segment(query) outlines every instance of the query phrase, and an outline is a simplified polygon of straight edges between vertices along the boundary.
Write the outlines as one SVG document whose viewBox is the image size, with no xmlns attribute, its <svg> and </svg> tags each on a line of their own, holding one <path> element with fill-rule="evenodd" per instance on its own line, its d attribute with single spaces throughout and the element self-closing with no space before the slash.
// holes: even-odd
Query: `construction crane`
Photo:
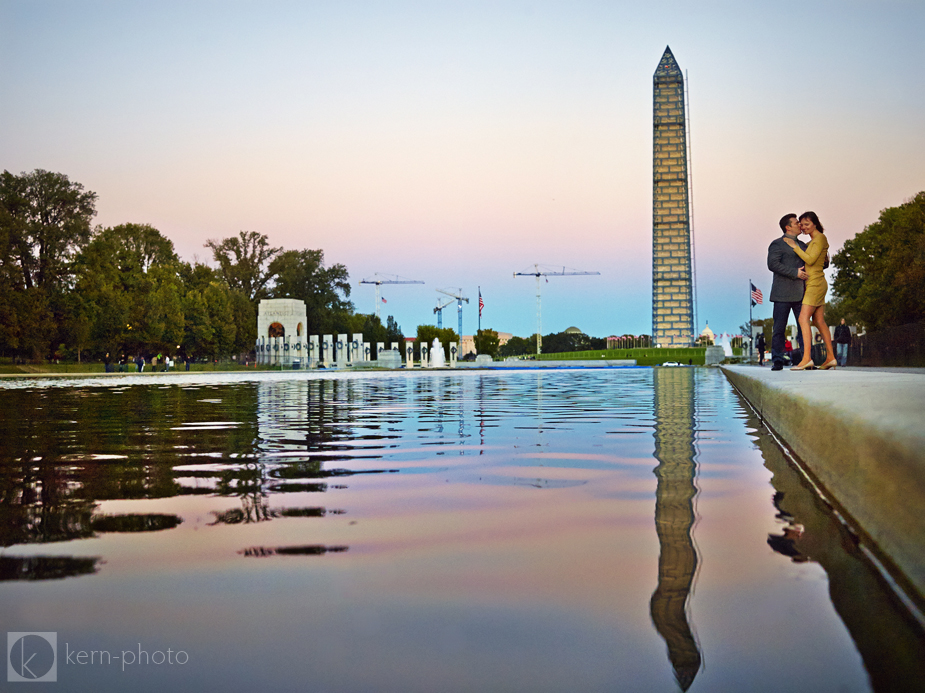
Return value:
<svg viewBox="0 0 925 693">
<path fill-rule="evenodd" d="M 424 284 L 424 281 L 411 280 L 395 275 L 385 275 L 376 273 L 371 277 L 360 281 L 359 284 L 374 284 L 376 287 L 376 317 L 381 319 L 380 312 L 380 308 L 382 300 L 380 293 L 380 286 L 383 284 Z"/>
<path fill-rule="evenodd" d="M 441 304 L 441 300 L 442 299 L 438 298 L 436 307 L 434 309 L 434 313 L 437 314 L 437 328 L 442 330 L 442 309 L 449 305 L 453 302 L 452 298 L 447 300 Z"/>
<path fill-rule="evenodd" d="M 542 354 L 542 337 L 541 333 L 542 329 L 541 310 L 541 277 L 558 276 L 593 275 L 600 275 L 600 272 L 594 271 L 581 271 L 563 267 L 561 268 L 535 264 L 533 271 L 527 270 L 514 273 L 514 277 L 521 276 L 536 276 L 537 316 L 537 330 L 536 335 L 537 355 Z"/>
<path fill-rule="evenodd" d="M 452 289 L 437 289 L 437 291 L 451 297 L 457 301 L 458 313 L 458 337 L 461 344 L 462 336 L 462 303 L 464 300 L 467 304 L 470 300 L 463 296 L 461 287 L 455 294 Z"/>
</svg>

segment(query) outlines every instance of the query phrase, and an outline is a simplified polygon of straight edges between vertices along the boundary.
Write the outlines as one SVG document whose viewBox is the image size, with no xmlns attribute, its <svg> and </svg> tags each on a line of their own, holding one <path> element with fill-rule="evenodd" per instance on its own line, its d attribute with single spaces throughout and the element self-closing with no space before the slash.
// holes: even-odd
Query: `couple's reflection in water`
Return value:
<svg viewBox="0 0 925 693">
<path fill-rule="evenodd" d="M 767 545 L 785 561 L 818 563 L 826 572 L 832 604 L 851 636 L 864 663 L 873 691 L 888 693 L 923 690 L 925 679 L 925 632 L 859 548 L 855 538 L 788 459 L 743 399 L 739 404 L 748 415 L 746 426 L 760 451 L 766 468 L 772 473 L 770 503 L 780 527 L 767 535 Z M 688 608 L 700 561 L 692 533 L 696 520 L 697 470 L 695 438 L 696 426 L 696 369 L 682 368 L 654 368 L 655 456 L 658 460 L 655 522 L 660 546 L 658 584 L 649 604 L 654 626 L 667 645 L 669 659 L 680 689 L 688 690 L 701 668 L 702 657 Z"/>
<path fill-rule="evenodd" d="M 785 456 L 784 452 L 762 428 L 762 424 L 743 400 L 742 407 L 750 416 L 745 422 L 762 454 L 765 466 L 772 474 L 772 501 L 780 528 L 767 536 L 768 545 L 784 559 L 799 563 L 816 562 L 826 571 L 832 604 L 848 631 L 862 659 L 874 691 L 886 693 L 899 693 L 925 690 L 925 632 L 859 548 L 857 538 L 850 532 Z"/>
</svg>

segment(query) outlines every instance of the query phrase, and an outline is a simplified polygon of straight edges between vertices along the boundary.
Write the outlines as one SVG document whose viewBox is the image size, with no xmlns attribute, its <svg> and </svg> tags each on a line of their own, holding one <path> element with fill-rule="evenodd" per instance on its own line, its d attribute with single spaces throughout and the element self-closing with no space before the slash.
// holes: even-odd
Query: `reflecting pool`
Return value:
<svg viewBox="0 0 925 693">
<path fill-rule="evenodd" d="M 925 680 L 925 638 L 838 522 L 717 370 L 702 368 L 634 368 L 607 370 L 467 372 L 172 374 L 101 379 L 0 381 L 0 609 L 8 632 L 57 633 L 57 680 L 62 690 L 124 691 L 203 690 L 398 691 L 920 691 Z"/>
</svg>

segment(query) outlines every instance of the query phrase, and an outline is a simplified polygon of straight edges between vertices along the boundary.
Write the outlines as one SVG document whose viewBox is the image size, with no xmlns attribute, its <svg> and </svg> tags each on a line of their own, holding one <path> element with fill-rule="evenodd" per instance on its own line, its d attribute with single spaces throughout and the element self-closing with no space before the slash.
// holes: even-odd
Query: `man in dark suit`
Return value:
<svg viewBox="0 0 925 693">
<path fill-rule="evenodd" d="M 807 277 L 803 261 L 785 241 L 785 236 L 795 240 L 804 251 L 807 246 L 797 238 L 801 231 L 797 215 L 788 214 L 781 218 L 779 224 L 784 235 L 772 242 L 768 248 L 767 265 L 774 276 L 769 300 L 773 303 L 773 325 L 771 347 L 772 370 L 782 370 L 784 363 L 784 347 L 786 327 L 791 310 L 798 325 L 804 290 L 804 283 Z M 795 352 L 791 358 L 803 358 Z M 802 351 L 802 337 L 797 330 Z"/>
</svg>

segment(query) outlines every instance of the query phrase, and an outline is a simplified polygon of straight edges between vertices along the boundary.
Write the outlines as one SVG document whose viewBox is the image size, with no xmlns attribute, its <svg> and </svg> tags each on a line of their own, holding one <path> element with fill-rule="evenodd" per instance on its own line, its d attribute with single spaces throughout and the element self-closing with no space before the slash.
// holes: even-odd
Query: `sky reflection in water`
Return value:
<svg viewBox="0 0 925 693">
<path fill-rule="evenodd" d="M 923 643 L 830 512 L 808 488 L 716 370 L 663 368 L 596 371 L 209 376 L 170 376 L 86 382 L 16 381 L 1 384 L 0 601 L 10 631 L 57 631 L 70 648 L 122 650 L 140 644 L 189 652 L 188 665 L 129 669 L 62 665 L 58 681 L 99 690 L 178 690 L 268 688 L 328 691 L 797 690 L 911 690 L 925 678 Z"/>
</svg>

